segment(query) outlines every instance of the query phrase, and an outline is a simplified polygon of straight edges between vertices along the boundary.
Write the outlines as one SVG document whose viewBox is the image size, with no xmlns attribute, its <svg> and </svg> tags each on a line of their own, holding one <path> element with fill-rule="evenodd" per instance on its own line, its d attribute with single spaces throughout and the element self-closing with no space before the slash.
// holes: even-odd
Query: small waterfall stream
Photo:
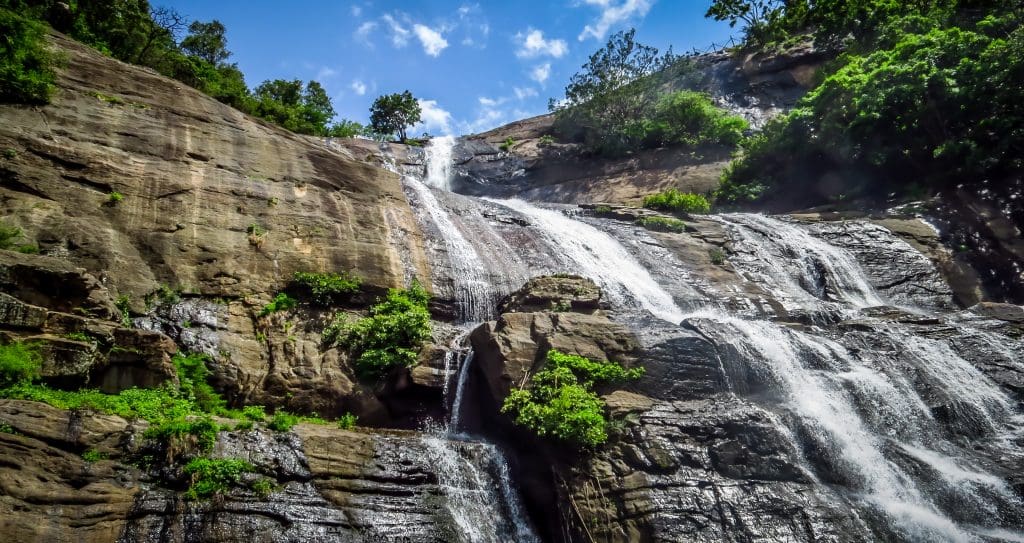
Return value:
<svg viewBox="0 0 1024 543">
<path fill-rule="evenodd" d="M 809 314 L 811 325 L 791 326 L 730 311 L 713 299 L 685 299 L 685 311 L 670 292 L 686 297 L 700 289 L 683 284 L 690 276 L 683 261 L 652 265 L 673 258 L 657 241 L 626 242 L 631 231 L 590 218 L 583 221 L 552 206 L 540 206 L 519 200 L 474 199 L 479 207 L 452 211 L 450 201 L 438 199 L 449 186 L 453 139 L 435 138 L 427 148 L 427 184 L 409 178 L 407 184 L 441 236 L 450 262 L 462 322 L 471 323 L 491 318 L 497 301 L 514 283 L 530 276 L 566 272 L 589 277 L 601 286 L 617 318 L 637 328 L 650 326 L 644 315 L 653 315 L 667 331 L 680 326 L 695 330 L 714 343 L 724 383 L 737 383 L 736 391 L 762 391 L 745 399 L 773 412 L 772 417 L 802 450 L 797 462 L 820 484 L 829 486 L 870 525 L 879 539 L 906 541 L 1024 541 L 1017 528 L 1024 522 L 1024 504 L 1003 479 L 989 472 L 989 461 L 973 451 L 965 436 L 982 441 L 996 454 L 1020 455 L 1021 411 L 1000 387 L 956 351 L 969 341 L 992 341 L 995 336 L 964 326 L 952 329 L 950 338 L 923 336 L 914 325 L 875 316 L 880 306 L 922 317 L 929 311 L 889 300 L 853 253 L 824 239 L 819 231 L 787 219 L 738 213 L 709 217 L 722 226 L 730 240 L 730 261 L 740 281 L 752 282 L 771 295 L 793 314 Z M 454 346 L 446 362 L 452 384 L 445 389 L 451 409 L 447 425 L 424 438 L 430 440 L 459 541 L 537 541 L 520 509 L 504 460 L 495 447 L 458 433 L 474 356 Z M 1024 361 L 1024 352 L 996 345 L 990 350 L 1017 363 Z M 480 238 L 501 249 L 495 252 L 480 251 Z M 836 322 L 856 322 L 858 326 L 837 330 Z M 487 216 L 489 222 L 473 221 L 473 214 Z M 890 235 L 872 230 L 880 239 Z"/>
</svg>

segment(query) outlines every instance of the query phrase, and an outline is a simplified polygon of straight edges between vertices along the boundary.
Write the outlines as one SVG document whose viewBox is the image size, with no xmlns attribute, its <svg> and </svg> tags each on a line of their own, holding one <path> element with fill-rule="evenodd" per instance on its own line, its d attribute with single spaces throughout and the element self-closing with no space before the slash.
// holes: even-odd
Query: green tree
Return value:
<svg viewBox="0 0 1024 543">
<path fill-rule="evenodd" d="M 188 54 L 196 56 L 215 66 L 227 60 L 231 54 L 227 49 L 226 29 L 222 23 L 216 20 L 206 23 L 195 21 L 188 26 L 189 34 L 181 41 L 181 49 Z"/>
<path fill-rule="evenodd" d="M 46 103 L 52 90 L 54 78 L 53 65 L 54 59 L 45 46 L 45 29 L 43 25 L 5 9 L 0 9 L 0 78 L 0 102 Z"/>
<path fill-rule="evenodd" d="M 401 93 L 380 96 L 375 100 L 370 109 L 370 127 L 375 133 L 397 135 L 398 139 L 403 142 L 407 139 L 407 128 L 421 121 L 421 107 L 418 102 L 408 90 Z"/>
<path fill-rule="evenodd" d="M 781 17 L 786 2 L 782 0 L 714 0 L 705 15 L 718 21 L 728 21 L 731 28 L 735 27 L 737 23 L 743 22 L 743 28 L 748 40 L 757 45 L 762 45 L 769 42 L 773 33 L 773 23 Z M 789 2 L 790 4 L 804 3 L 800 0 L 796 2 Z"/>
</svg>

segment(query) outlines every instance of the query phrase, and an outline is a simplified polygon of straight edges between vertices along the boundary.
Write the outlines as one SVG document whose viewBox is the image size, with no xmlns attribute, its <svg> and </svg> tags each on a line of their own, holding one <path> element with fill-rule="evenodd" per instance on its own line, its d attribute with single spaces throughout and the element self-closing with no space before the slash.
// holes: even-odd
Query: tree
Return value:
<svg viewBox="0 0 1024 543">
<path fill-rule="evenodd" d="M 418 102 L 408 90 L 401 93 L 379 96 L 370 108 L 371 116 L 371 127 L 374 132 L 385 134 L 397 134 L 399 141 L 404 142 L 407 138 L 406 128 L 421 121 L 421 107 Z"/>
<path fill-rule="evenodd" d="M 172 8 L 159 7 L 161 8 L 151 8 L 151 20 L 145 41 L 134 60 L 135 64 L 144 64 L 147 56 L 158 43 L 163 42 L 159 48 L 164 50 L 173 49 L 180 31 L 184 30 L 186 21 L 185 17 Z"/>
<path fill-rule="evenodd" d="M 181 43 L 182 50 L 189 54 L 194 55 L 215 66 L 229 58 L 231 54 L 226 47 L 227 42 L 225 34 L 226 30 L 223 24 L 215 19 L 209 23 L 194 21 L 189 27 L 189 34 Z"/>
<path fill-rule="evenodd" d="M 742 21 L 747 38 L 752 41 L 754 45 L 762 45 L 770 41 L 771 27 L 771 22 L 779 17 L 784 9 L 788 9 L 783 0 L 714 0 L 706 13 L 704 17 L 711 17 L 718 21 L 728 21 L 731 28 Z M 788 2 L 803 4 L 805 0 L 799 0 L 795 2 Z"/>
</svg>

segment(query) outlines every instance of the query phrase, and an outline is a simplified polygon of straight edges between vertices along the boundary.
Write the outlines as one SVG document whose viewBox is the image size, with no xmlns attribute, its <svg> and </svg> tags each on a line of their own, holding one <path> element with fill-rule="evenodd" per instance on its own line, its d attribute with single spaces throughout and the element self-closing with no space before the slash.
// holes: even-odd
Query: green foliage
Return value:
<svg viewBox="0 0 1024 543">
<path fill-rule="evenodd" d="M 778 38 L 784 34 L 781 27 L 781 21 L 785 12 L 784 8 L 785 0 L 714 0 L 705 15 L 719 21 L 728 21 L 731 28 L 735 27 L 737 23 L 742 23 L 747 43 L 751 45 L 764 45 Z M 790 0 L 790 4 L 805 4 L 806 0 Z"/>
<path fill-rule="evenodd" d="M 651 216 L 641 217 L 636 220 L 636 224 L 651 230 L 666 232 L 681 233 L 685 231 L 685 223 L 681 220 L 669 217 Z"/>
<path fill-rule="evenodd" d="M 279 311 L 289 310 L 297 306 L 298 301 L 285 293 L 279 293 L 272 301 L 263 307 L 260 313 L 260 316 L 266 316 Z"/>
<path fill-rule="evenodd" d="M 225 459 L 195 458 L 183 467 L 184 474 L 191 476 L 189 488 L 185 495 L 187 499 L 194 500 L 208 499 L 216 495 L 222 494 L 238 483 L 244 473 L 251 473 L 257 471 L 250 463 L 241 459 Z"/>
<path fill-rule="evenodd" d="M 246 431 L 254 429 L 254 422 L 251 420 L 244 420 L 236 423 L 232 429 L 232 431 Z"/>
<path fill-rule="evenodd" d="M 264 81 L 253 92 L 254 103 L 252 113 L 297 133 L 321 136 L 328 135 L 328 124 L 335 115 L 332 103 L 321 84 L 315 81 L 310 81 L 303 86 L 302 80 L 278 80 Z"/>
<path fill-rule="evenodd" d="M 182 40 L 180 47 L 186 53 L 197 57 L 211 64 L 215 65 L 225 61 L 230 57 L 231 53 L 227 50 L 226 29 L 223 24 L 216 20 L 207 23 L 196 21 L 192 22 L 188 29 L 189 35 Z"/>
<path fill-rule="evenodd" d="M 1019 84 L 1024 74 L 1024 33 L 1018 16 L 982 19 L 974 29 L 921 27 L 921 20 L 893 20 L 882 33 L 892 45 L 864 55 L 847 55 L 841 68 L 803 98 L 790 114 L 769 124 L 762 133 L 743 143 L 743 154 L 726 170 L 718 194 L 724 201 L 739 202 L 785 197 L 795 206 L 853 197 L 884 198 L 891 194 L 917 194 L 951 189 L 967 180 L 992 182 L 997 191 L 1003 180 L 1024 170 L 1024 88 Z"/>
<path fill-rule="evenodd" d="M 257 496 L 261 499 L 265 499 L 271 495 L 276 490 L 276 486 L 273 480 L 269 478 L 259 478 L 251 483 L 250 487 Z"/>
<path fill-rule="evenodd" d="M 18 154 L 16 150 L 12 148 L 5 148 L 3 152 L 3 157 L 8 160 L 12 160 L 18 156 Z"/>
<path fill-rule="evenodd" d="M 116 191 L 112 191 L 112 192 L 108 194 L 108 198 L 107 203 L 113 205 L 123 201 L 124 197 L 122 193 Z"/>
<path fill-rule="evenodd" d="M 271 430 L 279 432 L 286 432 L 290 430 L 301 421 L 299 416 L 279 409 L 273 416 L 267 425 Z"/>
<path fill-rule="evenodd" d="M 243 408 L 241 412 L 242 415 L 245 419 L 256 422 L 264 422 L 266 419 L 265 407 L 261 405 L 250 405 Z"/>
<path fill-rule="evenodd" d="M 17 252 L 24 254 L 40 254 L 40 249 L 37 245 L 33 244 L 22 244 L 24 245 L 19 245 L 16 249 Z"/>
<path fill-rule="evenodd" d="M 516 142 L 512 137 L 508 137 L 503 143 L 499 145 L 500 150 L 508 152 L 512 149 Z"/>
<path fill-rule="evenodd" d="M 357 416 L 347 412 L 338 419 L 337 424 L 338 428 L 343 429 L 351 429 L 355 427 L 358 421 L 358 416 Z"/>
<path fill-rule="evenodd" d="M 107 455 L 95 449 L 88 449 L 82 453 L 81 458 L 86 462 L 91 463 L 107 459 Z"/>
<path fill-rule="evenodd" d="M 339 330 L 329 332 L 340 345 L 347 348 L 354 358 L 357 373 L 366 378 L 380 378 L 396 367 L 411 367 L 416 365 L 419 348 L 430 336 L 430 315 L 428 309 L 429 295 L 419 283 L 414 281 L 408 289 L 390 289 L 386 297 L 371 308 L 369 317 L 363 318 L 351 324 L 341 324 Z"/>
<path fill-rule="evenodd" d="M 18 226 L 8 226 L 0 221 L 0 250 L 9 250 L 15 248 L 17 245 L 17 240 L 23 237 L 23 231 Z"/>
<path fill-rule="evenodd" d="M 29 383 L 39 377 L 42 364 L 42 358 L 38 346 L 33 344 L 17 342 L 0 345 L 0 388 L 5 388 L 14 385 Z"/>
<path fill-rule="evenodd" d="M 538 143 L 538 147 L 549 147 L 555 143 L 555 138 L 549 134 L 545 134 L 539 138 Z"/>
<path fill-rule="evenodd" d="M 210 360 L 207 355 L 197 353 L 186 355 L 179 352 L 173 358 L 173 362 L 176 368 L 179 380 L 179 384 L 182 397 L 186 398 L 194 402 L 198 408 L 205 412 L 215 414 L 224 414 L 226 403 L 208 382 L 210 373 L 205 363 Z"/>
<path fill-rule="evenodd" d="M 708 251 L 709 258 L 712 264 L 721 265 L 725 263 L 726 259 L 726 254 L 724 250 L 718 247 L 714 247 Z"/>
<path fill-rule="evenodd" d="M 5 3 L 0 3 L 0 50 L 0 102 L 33 103 L 47 103 L 53 90 L 55 58 L 47 49 L 45 41 L 46 30 L 45 26 L 13 11 L 3 8 Z"/>
<path fill-rule="evenodd" d="M 541 436 L 549 436 L 578 447 L 593 448 L 608 440 L 608 422 L 604 410 L 605 404 L 594 391 L 595 386 L 619 383 L 640 378 L 644 373 L 643 368 L 626 369 L 617 363 L 595 361 L 582 357 L 550 350 L 547 354 L 545 367 L 531 378 L 529 388 L 513 390 L 505 400 L 501 411 L 513 416 L 517 424 L 528 428 Z"/>
<path fill-rule="evenodd" d="M 407 138 L 407 127 L 414 125 L 420 121 L 422 111 L 419 103 L 408 90 L 401 93 L 396 93 L 388 95 L 382 95 L 375 100 L 370 109 L 370 127 L 372 131 L 379 134 L 396 135 L 400 141 L 405 142 Z"/>
<path fill-rule="evenodd" d="M 331 137 L 337 137 L 341 138 L 348 137 L 355 137 L 365 134 L 367 128 L 358 122 L 346 119 L 342 119 L 330 127 L 327 131 L 325 135 Z"/>
<path fill-rule="evenodd" d="M 3 433 L 15 435 L 19 435 L 17 431 L 9 424 L 5 422 L 0 422 L 0 433 Z"/>
<path fill-rule="evenodd" d="M 705 214 L 710 212 L 710 204 L 705 196 L 689 193 L 683 193 L 674 188 L 669 189 L 644 197 L 643 202 L 643 207 L 653 209 L 677 213 L 698 214 Z"/>
<path fill-rule="evenodd" d="M 646 128 L 645 145 L 679 145 L 694 146 L 706 144 L 716 144 L 734 147 L 741 141 L 744 132 L 749 128 L 749 124 L 743 117 L 731 114 L 715 105 L 708 94 L 692 91 L 677 91 L 663 96 L 659 99 L 651 120 Z"/>
<path fill-rule="evenodd" d="M 313 301 L 319 305 L 327 307 L 349 299 L 351 295 L 357 293 L 361 284 L 361 279 L 346 272 L 339 273 L 328 273 L 296 272 L 293 277 L 293 284 L 309 293 Z"/>
<path fill-rule="evenodd" d="M 86 333 L 78 331 L 64 334 L 65 338 L 81 342 L 91 343 L 96 341 L 93 337 Z"/>
<path fill-rule="evenodd" d="M 220 428 L 213 420 L 207 417 L 193 418 L 177 417 L 179 418 L 160 419 L 152 424 L 143 434 L 146 438 L 158 440 L 168 445 L 172 455 L 179 451 L 196 449 L 203 452 L 211 451 L 215 443 L 217 434 Z"/>
<path fill-rule="evenodd" d="M 128 328 L 132 327 L 131 314 L 131 296 L 126 294 L 118 297 L 115 304 L 120 313 L 120 322 L 121 326 Z"/>
</svg>

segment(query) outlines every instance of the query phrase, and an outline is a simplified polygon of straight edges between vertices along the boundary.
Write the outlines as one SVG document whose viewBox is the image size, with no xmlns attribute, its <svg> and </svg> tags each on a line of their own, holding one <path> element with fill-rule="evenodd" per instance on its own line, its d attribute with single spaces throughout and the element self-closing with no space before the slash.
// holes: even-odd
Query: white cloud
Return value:
<svg viewBox="0 0 1024 543">
<path fill-rule="evenodd" d="M 655 0 L 584 0 L 586 4 L 601 8 L 601 14 L 595 23 L 586 25 L 577 40 L 582 41 L 588 37 L 592 37 L 600 40 L 606 36 L 610 28 L 630 19 L 644 17 L 650 9 Z"/>
<path fill-rule="evenodd" d="M 431 100 L 417 99 L 421 109 L 421 122 L 413 127 L 412 133 L 424 131 L 429 132 L 436 130 L 444 134 L 450 134 L 452 118 L 451 113 L 441 108 L 435 100 Z"/>
<path fill-rule="evenodd" d="M 520 58 L 534 58 L 540 56 L 550 56 L 555 58 L 559 58 L 565 55 L 568 51 L 568 47 L 566 41 L 559 39 L 545 39 L 541 30 L 528 28 L 525 34 L 521 31 L 515 35 L 515 40 L 519 47 L 515 54 Z"/>
<path fill-rule="evenodd" d="M 550 77 L 551 67 L 551 63 L 546 63 L 535 66 L 530 73 L 530 78 L 537 82 L 542 84 Z"/>
<path fill-rule="evenodd" d="M 352 81 L 350 87 L 356 95 L 361 96 L 365 95 L 367 90 L 367 85 L 362 81 L 358 79 Z"/>
<path fill-rule="evenodd" d="M 517 99 L 522 100 L 530 97 L 534 97 L 538 96 L 537 90 L 531 87 L 522 88 L 518 87 L 514 87 L 513 90 L 515 95 Z"/>
<path fill-rule="evenodd" d="M 322 66 L 318 71 L 316 75 L 315 80 L 322 82 L 327 79 L 332 78 L 338 74 L 338 71 L 326 66 Z"/>
<path fill-rule="evenodd" d="M 401 48 L 407 45 L 411 32 L 390 14 L 384 14 L 381 18 L 388 27 L 391 32 L 391 38 L 393 45 L 397 48 Z"/>
<path fill-rule="evenodd" d="M 485 107 L 493 107 L 501 104 L 505 102 L 505 98 L 493 99 L 486 97 L 479 97 L 478 100 L 481 105 Z"/>
<path fill-rule="evenodd" d="M 360 6 L 353 4 L 350 9 L 350 11 L 353 17 L 360 17 L 362 13 L 362 9 Z"/>
<path fill-rule="evenodd" d="M 414 32 L 424 48 L 424 52 L 429 55 L 437 58 L 443 50 L 448 47 L 448 43 L 439 32 L 424 25 L 416 23 L 413 27 Z"/>
<path fill-rule="evenodd" d="M 372 46 L 372 43 L 370 39 L 370 34 L 378 27 L 378 23 L 373 21 L 368 21 L 361 24 L 354 33 L 355 40 L 368 46 Z"/>
</svg>

